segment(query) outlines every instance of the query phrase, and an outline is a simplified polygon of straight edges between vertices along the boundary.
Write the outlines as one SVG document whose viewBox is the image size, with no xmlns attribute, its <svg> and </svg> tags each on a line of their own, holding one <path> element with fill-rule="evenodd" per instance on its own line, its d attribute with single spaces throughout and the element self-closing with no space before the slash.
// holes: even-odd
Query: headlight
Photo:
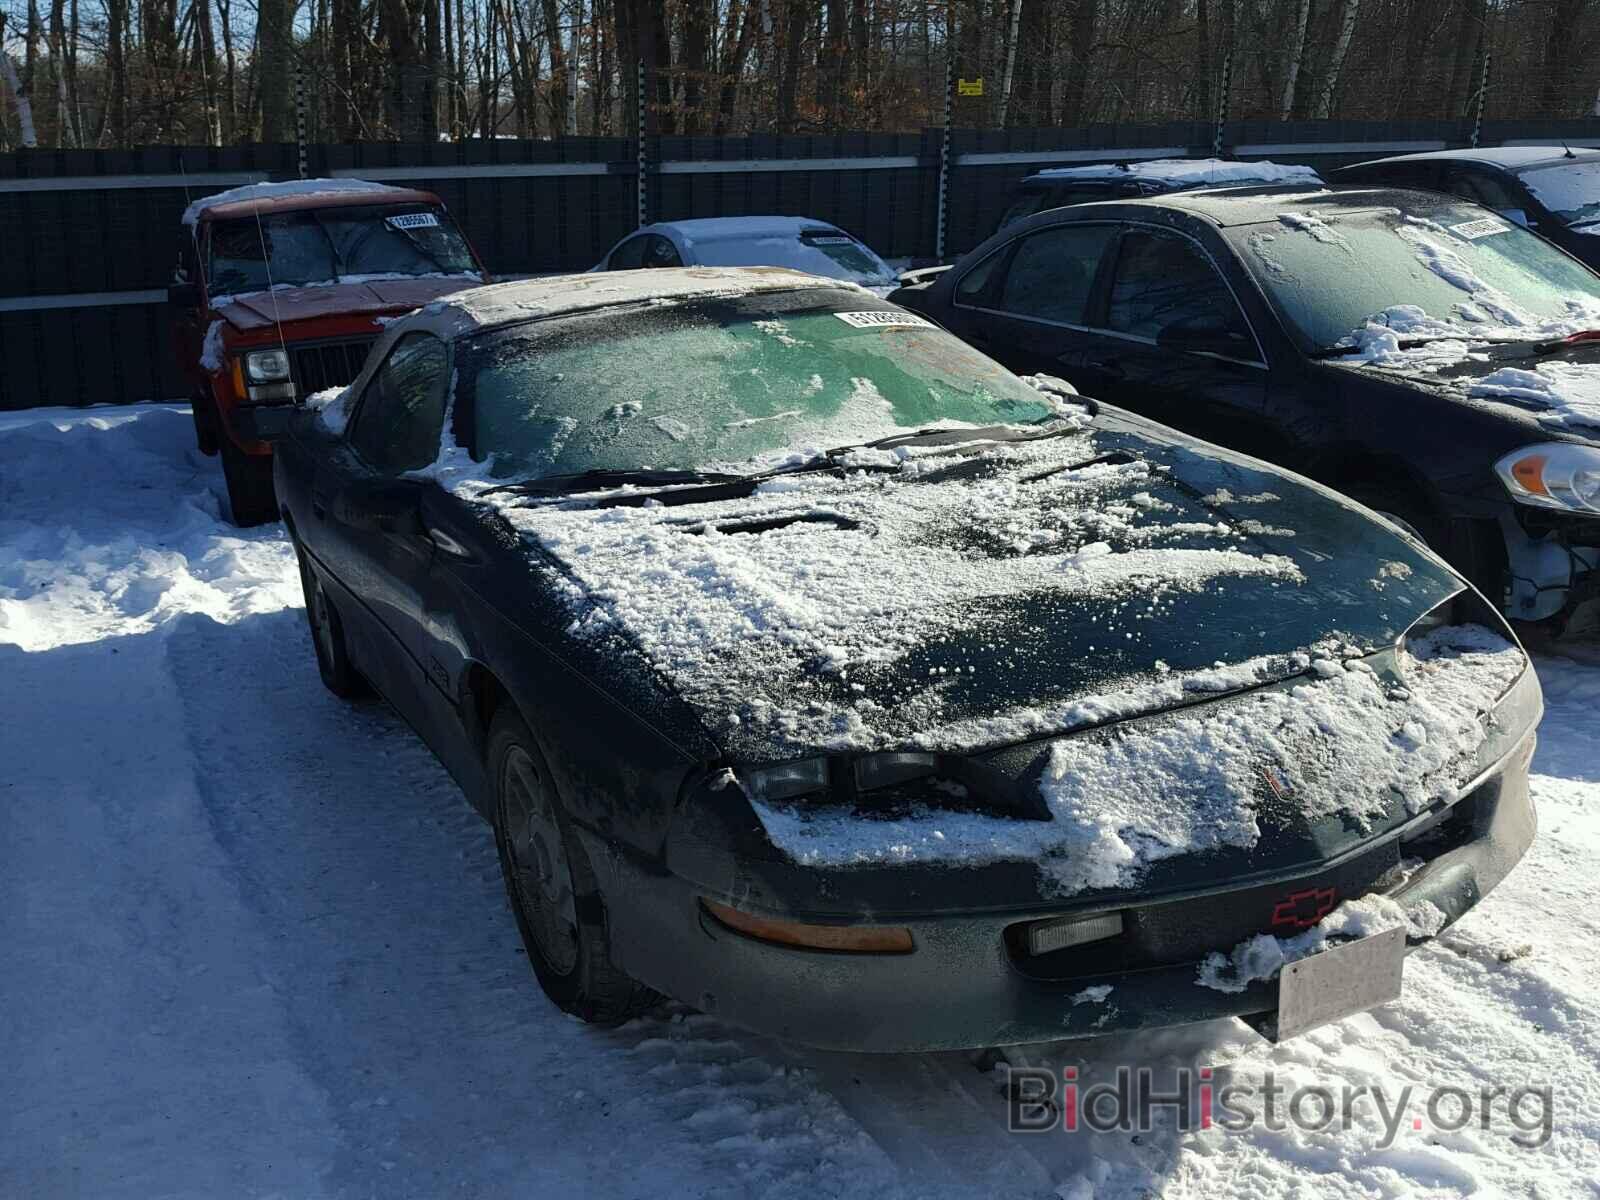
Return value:
<svg viewBox="0 0 1600 1200">
<path fill-rule="evenodd" d="M 741 778 L 749 794 L 756 800 L 769 803 L 790 799 L 826 790 L 829 784 L 829 760 L 823 756 L 778 764 L 742 772 Z"/>
<path fill-rule="evenodd" d="M 1600 513 L 1600 449 L 1572 443 L 1551 443 L 1522 448 L 1495 463 L 1496 472 L 1515 501 L 1532 506 L 1585 513 Z"/>
<path fill-rule="evenodd" d="M 291 373 L 288 355 L 281 349 L 251 351 L 244 356 L 244 370 L 249 383 L 266 383 L 283 382 L 289 380 Z"/>
</svg>

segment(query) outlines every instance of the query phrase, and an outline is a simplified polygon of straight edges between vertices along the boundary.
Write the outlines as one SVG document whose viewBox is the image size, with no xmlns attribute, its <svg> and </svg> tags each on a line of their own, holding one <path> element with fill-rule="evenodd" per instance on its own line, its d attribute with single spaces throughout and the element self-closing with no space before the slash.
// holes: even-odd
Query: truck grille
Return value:
<svg viewBox="0 0 1600 1200">
<path fill-rule="evenodd" d="M 329 388 L 347 386 L 360 373 L 368 351 L 377 338 L 369 338 L 302 344 L 291 348 L 292 369 L 299 396 L 304 397 Z"/>
</svg>

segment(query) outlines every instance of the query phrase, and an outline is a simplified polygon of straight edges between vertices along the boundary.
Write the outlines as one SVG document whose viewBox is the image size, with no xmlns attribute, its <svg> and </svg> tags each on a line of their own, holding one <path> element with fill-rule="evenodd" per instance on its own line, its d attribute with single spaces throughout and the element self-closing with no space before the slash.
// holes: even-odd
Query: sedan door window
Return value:
<svg viewBox="0 0 1600 1200">
<path fill-rule="evenodd" d="M 1000 291 L 997 307 L 1009 315 L 1075 325 L 1085 325 L 1097 270 L 1103 253 L 1115 234 L 1113 225 L 1074 224 L 1058 226 L 1025 237 L 1016 249 Z"/>
<path fill-rule="evenodd" d="M 643 266 L 647 268 L 664 268 L 681 267 L 683 264 L 676 248 L 670 240 L 657 235 L 653 235 L 646 239 L 647 244 L 645 248 Z"/>
<path fill-rule="evenodd" d="M 438 458 L 445 408 L 448 355 L 444 344 L 431 334 L 413 333 L 402 338 L 370 381 L 358 412 L 351 440 L 352 447 L 367 464 L 383 474 L 397 474 L 427 466 Z"/>
<path fill-rule="evenodd" d="M 608 270 L 640 269 L 644 264 L 644 257 L 649 240 L 649 236 L 639 236 L 625 241 L 612 252 L 607 265 Z"/>
<path fill-rule="evenodd" d="M 1160 343 L 1170 338 L 1185 348 L 1202 349 L 1253 359 L 1259 355 L 1256 344 L 1238 304 L 1217 269 L 1185 238 L 1139 230 L 1126 233 L 1121 241 L 1111 285 L 1106 327 L 1114 331 Z"/>
</svg>

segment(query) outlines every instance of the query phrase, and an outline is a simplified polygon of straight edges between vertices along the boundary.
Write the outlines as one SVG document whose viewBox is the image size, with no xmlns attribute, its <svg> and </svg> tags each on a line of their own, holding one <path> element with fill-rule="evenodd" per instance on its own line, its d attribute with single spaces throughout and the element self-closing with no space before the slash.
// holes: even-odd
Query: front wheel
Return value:
<svg viewBox="0 0 1600 1200">
<path fill-rule="evenodd" d="M 342 699 L 357 699 L 370 691 L 366 680 L 355 667 L 348 653 L 341 619 L 320 578 L 310 564 L 303 549 L 296 539 L 295 548 L 305 601 L 307 620 L 321 679 L 330 692 Z"/>
<path fill-rule="evenodd" d="M 595 1025 L 617 1025 L 647 1010 L 660 1000 L 656 994 L 626 974 L 611 960 L 604 902 L 587 859 L 556 796 L 542 756 L 525 724 L 508 706 L 501 709 L 491 725 L 488 749 L 489 778 L 494 791 L 496 840 L 509 900 L 533 969 L 543 991 L 559 1008 Z"/>
<path fill-rule="evenodd" d="M 279 516 L 273 482 L 271 457 L 264 455 L 246 455 L 225 434 L 220 437 L 222 465 L 234 524 L 241 527 L 255 526 L 277 520 Z"/>
</svg>

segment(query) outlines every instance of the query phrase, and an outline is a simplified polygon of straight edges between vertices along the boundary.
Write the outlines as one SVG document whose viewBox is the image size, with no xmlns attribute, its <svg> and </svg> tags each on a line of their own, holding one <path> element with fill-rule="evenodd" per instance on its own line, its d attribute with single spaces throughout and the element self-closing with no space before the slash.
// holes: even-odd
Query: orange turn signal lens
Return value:
<svg viewBox="0 0 1600 1200">
<path fill-rule="evenodd" d="M 854 953 L 900 954 L 911 952 L 914 948 L 911 931 L 907 928 L 809 924 L 763 917 L 741 911 L 726 905 L 702 899 L 706 911 L 720 923 L 731 930 L 763 941 L 801 948 Z"/>
<path fill-rule="evenodd" d="M 1512 477 L 1528 492 L 1539 495 L 1550 495 L 1544 480 L 1544 470 L 1547 460 L 1545 455 L 1534 454 L 1521 459 L 1514 463 L 1511 468 Z"/>
</svg>

